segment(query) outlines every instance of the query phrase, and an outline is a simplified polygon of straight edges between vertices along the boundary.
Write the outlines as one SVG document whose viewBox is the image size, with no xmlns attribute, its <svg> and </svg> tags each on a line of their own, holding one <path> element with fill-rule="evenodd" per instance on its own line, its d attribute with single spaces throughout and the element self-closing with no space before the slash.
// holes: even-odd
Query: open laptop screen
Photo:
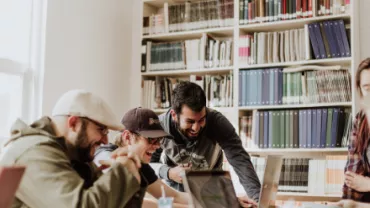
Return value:
<svg viewBox="0 0 370 208">
<path fill-rule="evenodd" d="M 195 208 L 209 208 L 207 207 L 216 208 L 239 208 L 240 206 L 234 190 L 232 182 L 231 177 L 228 171 L 188 171 L 186 175 L 183 180 L 185 191 L 191 195 L 190 204 Z"/>
</svg>

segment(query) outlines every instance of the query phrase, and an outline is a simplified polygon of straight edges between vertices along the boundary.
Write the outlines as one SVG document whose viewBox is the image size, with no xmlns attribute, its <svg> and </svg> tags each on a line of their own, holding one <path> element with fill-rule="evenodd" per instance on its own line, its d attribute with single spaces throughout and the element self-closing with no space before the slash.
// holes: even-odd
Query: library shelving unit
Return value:
<svg viewBox="0 0 370 208">
<path fill-rule="evenodd" d="M 276 111 L 324 108 L 349 108 L 351 113 L 352 117 L 356 114 L 358 110 L 354 76 L 359 62 L 359 4 L 357 0 L 347 0 L 343 1 L 329 0 L 296 0 L 302 2 L 304 1 L 312 3 L 312 16 L 308 17 L 285 20 L 267 21 L 254 22 L 247 24 L 241 24 L 240 17 L 239 18 L 241 2 L 264 2 L 275 1 L 282 4 L 282 2 L 296 2 L 294 0 L 209 0 L 207 1 L 226 2 L 233 2 L 233 14 L 232 23 L 224 26 L 208 28 L 169 32 L 169 29 L 163 26 L 163 32 L 148 32 L 142 35 L 141 41 L 166 42 L 171 42 L 200 39 L 206 34 L 221 40 L 228 38 L 232 41 L 231 64 L 227 66 L 217 67 L 196 67 L 195 69 L 165 70 L 158 71 L 148 70 L 141 72 L 141 81 L 150 80 L 154 80 L 159 77 L 188 77 L 194 75 L 198 76 L 207 75 L 232 74 L 232 93 L 231 97 L 232 101 L 230 105 L 226 107 L 217 107 L 216 109 L 225 115 L 234 126 L 239 134 L 241 127 L 241 122 L 240 117 L 248 115 L 253 115 L 257 111 Z M 259 69 L 281 68 L 281 69 L 293 67 L 305 66 L 306 65 L 331 66 L 340 66 L 349 70 L 351 84 L 349 89 L 351 93 L 349 100 L 342 102 L 326 102 L 303 104 L 255 105 L 240 105 L 240 82 L 239 73 L 243 71 L 251 71 Z M 327 58 L 315 59 L 313 49 L 308 38 L 308 31 L 305 33 L 306 37 L 305 45 L 312 57 L 296 61 L 279 62 L 258 64 L 248 64 L 240 62 L 240 48 L 243 44 L 239 37 L 243 35 L 264 32 L 280 32 L 295 29 L 304 29 L 309 24 L 337 20 L 343 20 L 348 31 L 347 33 L 350 50 L 350 56 L 334 58 Z M 269 155 L 283 155 L 288 158 L 305 158 L 324 159 L 328 155 L 341 155 L 345 156 L 347 153 L 347 147 L 316 148 L 256 148 L 246 147 L 247 152 L 252 156 L 263 157 Z M 158 21 L 165 25 L 168 24 L 169 19 L 165 17 L 171 12 L 171 5 L 185 4 L 185 2 L 203 2 L 199 0 L 142 0 L 142 11 L 143 17 L 148 17 L 162 12 L 163 16 Z M 302 201 L 335 201 L 340 199 L 340 193 L 336 194 L 322 194 L 318 195 L 306 193 L 284 192 L 279 192 L 277 199 L 284 200 L 292 199 Z M 320 6 L 319 4 L 323 2 L 331 3 L 342 2 L 350 3 L 346 11 L 339 14 L 335 14 L 319 15 Z M 167 111 L 169 106 L 165 106 L 164 109 L 153 108 L 154 111 L 159 114 Z M 141 95 L 146 96 L 144 84 L 142 84 Z M 153 107 L 148 105 L 142 100 L 142 106 Z M 141 52 L 148 53 L 142 45 Z M 275 5 L 275 11 L 282 12 L 279 8 Z M 252 130 L 254 123 L 254 117 L 252 123 Z M 326 10 L 330 10 L 325 4 Z M 143 18 L 141 24 L 145 24 Z M 208 58 L 203 57 L 202 61 Z M 251 15 L 255 15 L 253 11 Z"/>
</svg>

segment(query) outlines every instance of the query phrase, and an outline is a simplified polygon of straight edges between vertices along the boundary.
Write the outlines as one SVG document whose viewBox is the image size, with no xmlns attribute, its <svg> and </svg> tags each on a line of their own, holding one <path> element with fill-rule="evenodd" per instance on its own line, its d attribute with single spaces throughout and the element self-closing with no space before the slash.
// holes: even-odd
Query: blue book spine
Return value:
<svg viewBox="0 0 370 208">
<path fill-rule="evenodd" d="M 316 109 L 312 109 L 312 120 L 311 127 L 312 131 L 311 135 L 311 139 L 312 145 L 311 143 L 311 148 L 319 148 L 319 144 L 317 144 L 316 135 L 316 120 L 317 118 L 316 113 Z"/>
<path fill-rule="evenodd" d="M 299 148 L 303 148 L 303 110 L 299 110 Z"/>
<path fill-rule="evenodd" d="M 269 140 L 269 113 L 270 112 L 266 111 L 264 113 L 264 142 L 263 147 L 266 148 L 269 146 L 269 142 L 268 144 Z"/>
<path fill-rule="evenodd" d="M 302 119 L 303 123 L 302 127 L 303 129 L 303 133 L 302 137 L 303 135 L 302 142 L 303 143 L 302 146 L 303 148 L 307 148 L 307 111 L 305 108 L 302 113 L 303 118 Z"/>
<path fill-rule="evenodd" d="M 263 85 L 262 78 L 263 70 L 258 70 L 257 75 L 258 84 L 257 87 L 258 85 L 257 92 L 258 90 L 257 95 L 257 105 L 262 105 L 262 93 Z"/>
<path fill-rule="evenodd" d="M 312 137 L 311 133 L 312 135 L 312 109 L 308 109 L 307 112 L 307 142 L 306 144 L 307 148 L 311 148 L 312 143 L 311 139 Z"/>
<path fill-rule="evenodd" d="M 243 89 L 244 91 L 242 84 L 243 83 L 242 76 L 243 75 L 242 71 L 239 71 L 239 92 L 238 97 L 239 95 L 238 100 L 238 105 L 241 106 L 243 105 Z"/>
<path fill-rule="evenodd" d="M 321 144 L 321 129 L 322 113 L 322 109 L 317 109 L 316 118 L 317 118 L 316 121 L 316 138 L 317 148 L 321 148 L 322 147 Z"/>
</svg>

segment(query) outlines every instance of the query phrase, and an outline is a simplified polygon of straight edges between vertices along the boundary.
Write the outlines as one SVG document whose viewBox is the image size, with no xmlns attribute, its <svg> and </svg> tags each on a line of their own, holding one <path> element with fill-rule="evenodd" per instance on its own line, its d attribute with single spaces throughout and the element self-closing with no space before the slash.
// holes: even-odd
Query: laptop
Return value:
<svg viewBox="0 0 370 208">
<path fill-rule="evenodd" d="M 0 166 L 0 207 L 3 208 L 10 208 L 13 202 L 15 195 L 16 192 L 20 183 L 25 170 L 25 167 L 21 166 Z"/>
<path fill-rule="evenodd" d="M 194 208 L 237 208 L 241 207 L 236 196 L 230 174 L 228 171 L 214 170 L 210 170 L 206 171 L 189 171 L 184 174 L 183 181 L 184 189 L 190 196 L 189 207 Z M 261 187 L 260 198 L 258 206 L 262 208 L 269 207 L 269 205 L 274 203 L 276 196 L 283 160 L 281 156 L 274 156 L 270 155 L 267 157 L 265 171 Z"/>
</svg>

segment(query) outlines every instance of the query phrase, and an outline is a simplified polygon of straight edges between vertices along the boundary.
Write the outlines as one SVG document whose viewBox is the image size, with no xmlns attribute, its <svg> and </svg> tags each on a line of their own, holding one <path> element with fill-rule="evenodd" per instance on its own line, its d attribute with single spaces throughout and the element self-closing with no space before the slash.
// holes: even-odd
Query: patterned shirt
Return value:
<svg viewBox="0 0 370 208">
<path fill-rule="evenodd" d="M 361 157 L 355 150 L 358 134 L 359 129 L 362 123 L 366 118 L 366 117 L 363 111 L 360 111 L 356 116 L 354 121 L 351 135 L 350 142 L 348 149 L 348 159 L 344 171 L 350 171 L 362 175 L 366 176 L 370 176 L 369 171 L 369 163 L 365 161 L 367 161 L 367 151 L 364 152 Z M 366 192 L 359 192 L 355 190 L 350 188 L 345 184 L 344 184 L 342 189 L 343 193 L 342 198 L 345 199 L 351 199 L 357 201 L 366 202 L 370 202 L 370 193 Z"/>
</svg>

